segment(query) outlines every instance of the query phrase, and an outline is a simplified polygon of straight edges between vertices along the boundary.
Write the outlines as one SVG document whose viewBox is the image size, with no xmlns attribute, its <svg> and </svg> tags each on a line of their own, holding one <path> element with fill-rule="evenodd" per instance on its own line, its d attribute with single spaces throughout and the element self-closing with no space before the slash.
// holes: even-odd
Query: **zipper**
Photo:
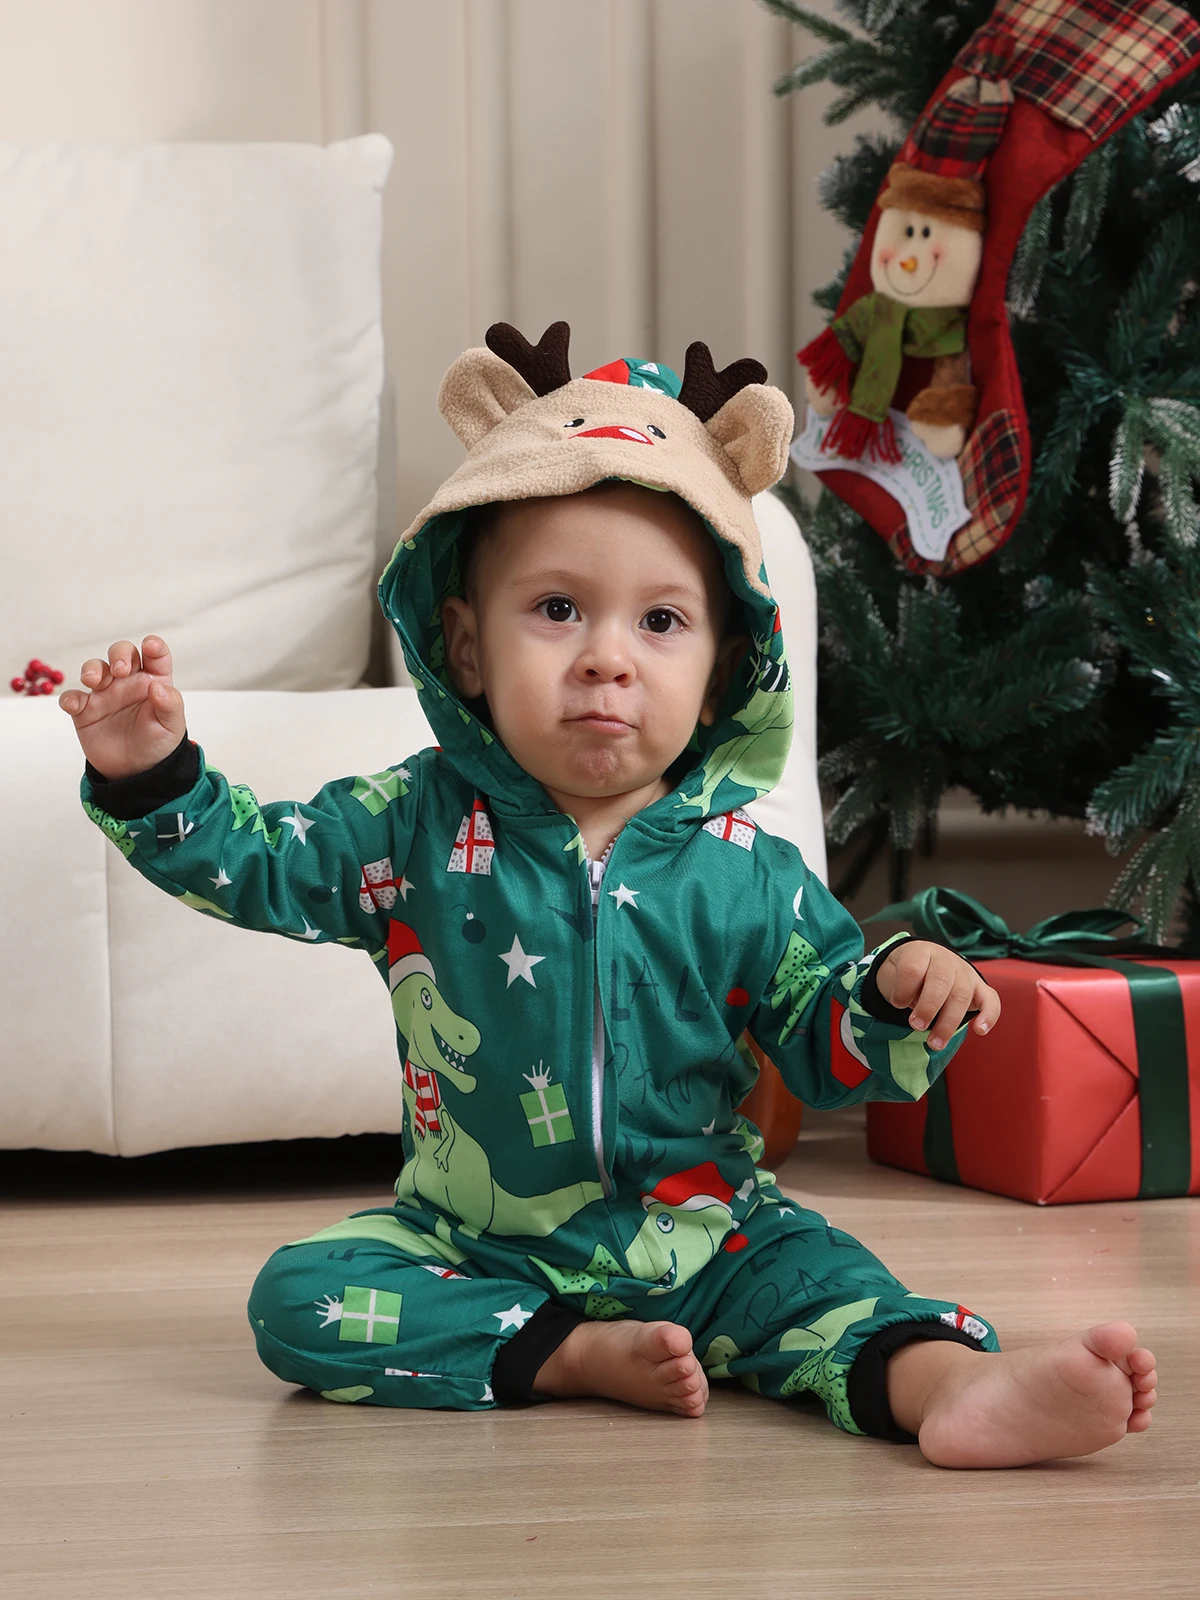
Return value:
<svg viewBox="0 0 1200 1600">
<path fill-rule="evenodd" d="M 604 1198 L 611 1197 L 613 1186 L 605 1166 L 603 1150 L 602 1105 L 604 1051 L 604 1029 L 600 985 L 598 947 L 596 932 L 600 887 L 605 869 L 605 858 L 595 861 L 587 857 L 592 915 L 594 992 L 591 1083 L 592 1095 L 591 1114 L 594 1152 Z"/>
</svg>

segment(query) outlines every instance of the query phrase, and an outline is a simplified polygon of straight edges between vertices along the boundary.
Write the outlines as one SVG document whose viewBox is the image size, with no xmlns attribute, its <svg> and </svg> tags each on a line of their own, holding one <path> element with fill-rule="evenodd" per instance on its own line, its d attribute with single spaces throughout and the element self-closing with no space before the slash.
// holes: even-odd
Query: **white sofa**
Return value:
<svg viewBox="0 0 1200 1600">
<path fill-rule="evenodd" d="M 0 885 L 0 1146 L 139 1154 L 177 1147 L 400 1130 L 402 1105 L 390 1005 L 373 966 L 358 953 L 247 933 L 189 911 L 144 881 L 86 817 L 78 800 L 83 753 L 56 695 L 116 639 L 160 632 L 172 646 L 190 734 L 221 769 L 264 799 L 307 798 L 333 776 L 381 770 L 432 740 L 392 638 L 383 638 L 374 587 L 414 498 L 391 490 L 378 277 L 380 201 L 392 149 L 376 135 L 335 145 L 0 146 L 0 424 L 7 441 L 0 463 Z M 785 782 L 751 808 L 764 826 L 793 840 L 823 877 L 826 863 L 815 772 L 815 611 L 811 564 L 796 525 L 778 498 L 764 494 L 755 504 L 792 667 L 798 720 Z M 31 699 L 7 687 L 33 655 L 64 671 L 56 693 Z M 363 681 L 369 658 L 382 664 L 383 688 Z"/>
</svg>

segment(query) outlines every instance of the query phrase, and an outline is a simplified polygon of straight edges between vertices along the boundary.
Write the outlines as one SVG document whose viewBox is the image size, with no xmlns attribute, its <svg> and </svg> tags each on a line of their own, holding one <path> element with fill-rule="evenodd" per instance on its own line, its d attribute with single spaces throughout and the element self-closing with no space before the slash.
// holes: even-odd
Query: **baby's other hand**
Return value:
<svg viewBox="0 0 1200 1600">
<path fill-rule="evenodd" d="M 895 946 L 875 972 L 879 992 L 887 1002 L 898 1007 L 911 1007 L 909 1025 L 917 1031 L 931 1029 L 929 1048 L 936 1050 L 943 1047 L 961 1023 L 968 1009 L 980 1012 L 971 1025 L 975 1032 L 985 1034 L 1000 1016 L 1000 998 L 967 961 L 950 950 L 929 941 L 912 939 Z"/>
<path fill-rule="evenodd" d="M 144 637 L 141 653 L 129 640 L 118 641 L 109 647 L 107 662 L 94 657 L 83 664 L 79 679 L 90 693 L 68 690 L 59 696 L 58 705 L 71 716 L 85 757 L 110 781 L 149 770 L 171 753 L 178 745 L 187 728 L 182 695 L 173 685 L 170 649 L 160 637 L 151 635 Z"/>
</svg>

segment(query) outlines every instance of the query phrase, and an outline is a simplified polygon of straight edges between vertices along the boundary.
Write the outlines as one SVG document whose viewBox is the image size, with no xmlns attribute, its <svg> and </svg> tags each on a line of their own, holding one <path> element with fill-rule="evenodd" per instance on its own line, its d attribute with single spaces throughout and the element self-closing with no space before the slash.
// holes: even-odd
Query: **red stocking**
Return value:
<svg viewBox="0 0 1200 1600">
<path fill-rule="evenodd" d="M 973 382 L 979 390 L 978 420 L 958 461 L 970 521 L 952 536 L 943 561 L 928 561 L 915 554 L 903 509 L 880 484 L 851 470 L 821 469 L 818 476 L 886 538 L 895 555 L 911 570 L 949 575 L 992 554 L 1011 534 L 1027 497 L 1030 469 L 1030 439 L 1004 302 L 1011 261 L 1033 206 L 1127 121 L 1200 63 L 1200 27 L 1179 6 L 1157 0 L 999 0 L 990 20 L 969 39 L 910 134 L 897 160 L 944 176 L 981 176 L 987 191 L 987 223 L 982 264 L 969 312 L 967 336 Z M 873 208 L 838 308 L 839 315 L 872 288 L 869 266 L 880 210 Z M 851 375 L 822 337 L 801 353 L 808 361 L 820 348 L 829 359 L 817 387 L 833 387 L 843 404 Z M 929 380 L 930 362 L 907 359 L 892 403 L 902 411 Z M 966 74 L 988 85 L 976 104 L 947 93 Z M 1011 85 L 1011 107 L 1002 88 Z"/>
</svg>

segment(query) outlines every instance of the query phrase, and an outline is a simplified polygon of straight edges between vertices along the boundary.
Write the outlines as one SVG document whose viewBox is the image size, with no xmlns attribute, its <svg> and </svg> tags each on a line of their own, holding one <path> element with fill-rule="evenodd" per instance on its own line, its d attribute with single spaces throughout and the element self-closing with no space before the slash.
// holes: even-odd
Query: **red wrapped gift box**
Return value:
<svg viewBox="0 0 1200 1600">
<path fill-rule="evenodd" d="M 1200 960 L 1125 959 L 1103 967 L 1070 966 L 1007 958 L 977 961 L 980 972 L 1001 996 L 1003 1011 L 995 1030 L 984 1037 L 969 1032 L 942 1078 L 920 1101 L 908 1104 L 872 1102 L 867 1107 L 868 1153 L 879 1162 L 1039 1204 L 1149 1198 L 1200 1192 Z M 1130 979 L 1117 966 L 1143 972 Z"/>
</svg>

